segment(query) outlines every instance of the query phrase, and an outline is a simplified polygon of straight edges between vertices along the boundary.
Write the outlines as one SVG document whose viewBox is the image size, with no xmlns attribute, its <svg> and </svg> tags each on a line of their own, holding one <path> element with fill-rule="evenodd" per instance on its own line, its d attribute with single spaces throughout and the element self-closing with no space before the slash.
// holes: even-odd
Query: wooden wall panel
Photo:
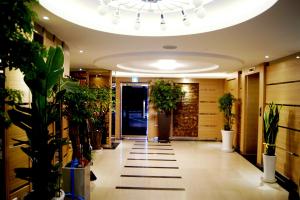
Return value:
<svg viewBox="0 0 300 200">
<path fill-rule="evenodd" d="M 5 158 L 6 188 L 6 195 L 9 199 L 10 194 L 16 190 L 20 190 L 20 193 L 22 193 L 22 186 L 27 184 L 27 182 L 23 180 L 15 178 L 14 168 L 19 167 L 29 167 L 29 159 L 25 153 L 21 150 L 20 146 L 13 146 L 16 142 L 11 139 L 14 138 L 24 140 L 28 140 L 24 131 L 13 124 L 9 128 L 5 130 Z M 12 70 L 10 71 L 6 70 L 6 74 L 5 87 L 8 88 L 21 90 L 23 93 L 23 102 L 30 103 L 31 99 L 31 94 L 29 89 L 23 80 L 23 74 L 18 70 Z M 6 110 L 10 109 L 6 106 Z"/>
<path fill-rule="evenodd" d="M 239 71 L 234 73 L 232 73 L 225 81 L 225 86 L 224 84 L 225 89 L 224 90 L 225 93 L 230 92 L 237 100 L 234 104 L 232 110 L 232 111 L 235 115 L 234 120 L 234 122 L 232 126 L 232 131 L 233 129 L 234 133 L 233 145 L 238 151 L 240 147 L 240 116 L 240 78 L 241 80 Z"/>
<path fill-rule="evenodd" d="M 281 128 L 280 126 L 276 142 L 277 147 L 285 150 L 288 152 L 298 155 L 300 155 L 300 136 L 299 132 L 298 132 L 284 128 Z"/>
<path fill-rule="evenodd" d="M 216 80 L 208 80 L 202 79 L 204 80 L 199 80 L 199 123 L 198 138 L 205 140 L 221 140 L 221 132 L 220 132 L 223 127 L 223 117 L 222 113 L 218 110 L 218 100 L 224 93 L 224 80 L 214 79 Z"/>
<path fill-rule="evenodd" d="M 299 59 L 295 59 L 295 56 L 293 56 L 293 57 L 282 60 L 284 61 L 273 63 L 271 63 L 271 67 L 267 67 L 266 71 L 267 75 L 266 80 L 266 84 L 268 84 L 282 82 L 296 81 L 299 80 L 300 69 L 299 64 Z"/>
<path fill-rule="evenodd" d="M 17 178 L 15 176 L 14 168 L 19 167 L 28 167 L 29 165 L 29 159 L 27 155 L 21 150 L 21 146 L 15 146 L 16 142 L 13 139 L 27 140 L 27 137 L 24 131 L 18 127 L 13 124 L 6 130 L 6 138 L 7 156 L 6 160 L 7 162 L 7 170 L 9 194 L 13 192 L 22 186 L 28 184 L 28 182 Z"/>
<path fill-rule="evenodd" d="M 8 155 L 8 164 L 9 162 L 8 169 L 8 173 L 7 175 L 9 179 L 9 189 L 10 193 L 15 191 L 17 189 L 24 185 L 28 184 L 28 182 L 21 179 L 15 177 L 15 173 L 14 170 L 15 168 L 24 167 L 28 167 L 29 163 L 29 159 L 21 149 L 20 146 L 18 147 L 9 147 L 10 149 Z"/>
<path fill-rule="evenodd" d="M 24 199 L 24 198 L 26 195 L 30 190 L 30 186 L 29 185 L 24 187 L 23 188 L 18 190 L 14 192 L 9 195 L 9 200 L 16 200 L 16 198 L 20 199 Z"/>
<path fill-rule="evenodd" d="M 274 85 L 267 85 L 266 88 L 266 102 L 268 103 L 272 102 L 272 101 L 277 103 L 278 104 L 300 105 L 300 97 L 299 93 L 300 89 L 300 81 L 298 82 L 289 83 Z"/>
<path fill-rule="evenodd" d="M 299 186 L 300 182 L 300 174 L 299 170 L 300 162 L 300 158 L 298 157 L 296 157 L 290 154 L 286 151 L 282 149 L 278 148 L 276 148 L 276 153 L 277 157 L 276 164 L 276 171 L 291 179 L 292 180 Z"/>
<path fill-rule="evenodd" d="M 273 102 L 277 104 L 284 104 L 280 112 L 279 131 L 276 143 L 277 146 L 276 150 L 277 158 L 276 170 L 283 175 L 294 181 L 299 187 L 300 183 L 300 118 L 300 94 L 299 96 L 300 88 L 300 62 L 294 55 L 272 62 L 266 69 L 266 103 Z"/>
<path fill-rule="evenodd" d="M 290 106 L 282 106 L 281 110 L 280 111 L 280 116 L 279 125 L 284 127 L 288 127 L 294 129 L 300 130 L 300 107 Z"/>
</svg>

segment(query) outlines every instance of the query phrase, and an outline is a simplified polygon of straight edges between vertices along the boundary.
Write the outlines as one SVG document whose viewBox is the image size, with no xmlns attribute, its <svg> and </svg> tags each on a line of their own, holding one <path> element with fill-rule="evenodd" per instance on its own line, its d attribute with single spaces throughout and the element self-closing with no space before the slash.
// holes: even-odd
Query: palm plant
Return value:
<svg viewBox="0 0 300 200">
<path fill-rule="evenodd" d="M 276 139 L 278 131 L 279 114 L 281 106 L 277 105 L 272 102 L 268 105 L 268 109 L 264 112 L 264 132 L 265 150 L 265 154 L 270 156 L 274 156 L 275 155 L 276 143 Z"/>
<path fill-rule="evenodd" d="M 224 95 L 220 97 L 218 103 L 219 101 L 219 110 L 224 113 L 224 130 L 229 131 L 232 129 L 233 120 L 234 118 L 234 114 L 232 112 L 232 108 L 234 101 L 237 101 L 231 93 L 225 93 Z"/>
</svg>

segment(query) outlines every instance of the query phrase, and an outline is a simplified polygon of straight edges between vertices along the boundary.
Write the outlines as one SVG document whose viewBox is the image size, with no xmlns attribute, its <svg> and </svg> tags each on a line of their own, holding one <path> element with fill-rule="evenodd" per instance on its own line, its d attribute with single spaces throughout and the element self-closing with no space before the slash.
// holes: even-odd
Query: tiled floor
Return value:
<svg viewBox="0 0 300 200">
<path fill-rule="evenodd" d="M 94 154 L 94 164 L 92 168 L 98 179 L 91 184 L 91 200 L 179 200 L 221 200 L 225 199 L 236 200 L 288 200 L 288 193 L 277 184 L 266 184 L 261 181 L 262 172 L 252 165 L 237 153 L 225 153 L 221 151 L 221 143 L 215 142 L 174 141 L 168 146 L 151 146 L 147 144 L 158 144 L 154 143 L 143 144 L 143 142 L 129 141 L 122 141 L 120 145 L 114 150 L 104 150 Z M 162 176 L 171 176 L 174 178 L 121 177 L 121 175 Z M 145 168 L 123 167 L 126 166 L 133 166 L 170 167 L 170 169 L 166 168 Z M 150 148 L 173 149 L 167 150 L 147 149 L 145 148 Z M 148 153 L 170 153 L 170 155 L 162 154 L 145 154 Z M 129 189 L 116 189 L 116 187 L 129 187 Z M 136 152 L 144 154 L 133 154 L 129 152 Z M 170 160 L 172 161 L 161 161 L 156 159 Z M 134 148 L 144 148 L 144 149 L 131 149 Z M 146 159 L 154 159 L 156 160 L 144 160 Z M 144 159 L 142 160 L 133 160 L 135 159 Z M 134 189 L 131 187 L 139 187 Z"/>
</svg>

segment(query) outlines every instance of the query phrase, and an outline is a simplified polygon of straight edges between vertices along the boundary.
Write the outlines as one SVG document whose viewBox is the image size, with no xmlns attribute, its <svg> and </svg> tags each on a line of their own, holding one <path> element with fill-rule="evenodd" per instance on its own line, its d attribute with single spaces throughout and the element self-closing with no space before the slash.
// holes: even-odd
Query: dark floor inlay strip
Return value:
<svg viewBox="0 0 300 200">
<path fill-rule="evenodd" d="M 173 150 L 175 149 L 165 148 L 147 148 L 139 147 L 137 148 L 131 148 L 134 149 L 143 149 L 156 150 Z"/>
<path fill-rule="evenodd" d="M 156 161 L 178 161 L 175 159 L 150 159 L 144 158 L 146 159 L 140 158 L 129 158 L 126 160 L 141 160 Z"/>
<path fill-rule="evenodd" d="M 183 177 L 179 176 L 156 176 L 142 175 L 121 175 L 121 177 L 129 177 L 144 178 L 169 178 L 180 179 Z"/>
<path fill-rule="evenodd" d="M 116 186 L 116 189 L 125 189 L 140 190 L 163 190 L 178 191 L 185 191 L 185 188 L 166 188 L 150 187 L 138 187 L 122 186 Z"/>
<path fill-rule="evenodd" d="M 179 169 L 179 167 L 169 167 L 155 166 L 138 166 L 126 165 L 123 167 L 128 168 L 150 168 L 165 169 Z"/>
<path fill-rule="evenodd" d="M 163 145 L 155 144 L 147 144 L 147 146 L 173 146 L 171 145 L 165 145 L 161 144 Z M 146 146 L 146 144 L 135 144 L 133 145 L 140 146 Z"/>
<path fill-rule="evenodd" d="M 158 153 L 160 152 L 155 153 L 143 152 L 130 152 L 130 154 L 152 154 L 165 155 L 176 155 L 173 153 Z"/>
</svg>

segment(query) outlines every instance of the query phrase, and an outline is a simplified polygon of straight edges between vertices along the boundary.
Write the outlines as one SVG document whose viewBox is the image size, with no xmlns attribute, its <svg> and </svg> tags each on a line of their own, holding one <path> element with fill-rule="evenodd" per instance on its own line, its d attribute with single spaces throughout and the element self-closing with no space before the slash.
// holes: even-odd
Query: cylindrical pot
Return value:
<svg viewBox="0 0 300 200">
<path fill-rule="evenodd" d="M 221 130 L 222 136 L 222 151 L 227 152 L 232 152 L 234 151 L 233 146 L 233 131 Z"/>
<path fill-rule="evenodd" d="M 60 197 L 53 197 L 52 200 L 64 200 L 65 196 L 65 194 L 63 190 L 60 190 Z"/>
<path fill-rule="evenodd" d="M 161 142 L 169 142 L 170 132 L 171 119 L 171 115 L 170 114 L 166 114 L 163 112 L 158 112 L 158 141 Z"/>
<path fill-rule="evenodd" d="M 263 154 L 263 181 L 265 182 L 272 183 L 276 182 L 275 174 L 276 164 L 276 156 L 271 156 Z"/>
</svg>

